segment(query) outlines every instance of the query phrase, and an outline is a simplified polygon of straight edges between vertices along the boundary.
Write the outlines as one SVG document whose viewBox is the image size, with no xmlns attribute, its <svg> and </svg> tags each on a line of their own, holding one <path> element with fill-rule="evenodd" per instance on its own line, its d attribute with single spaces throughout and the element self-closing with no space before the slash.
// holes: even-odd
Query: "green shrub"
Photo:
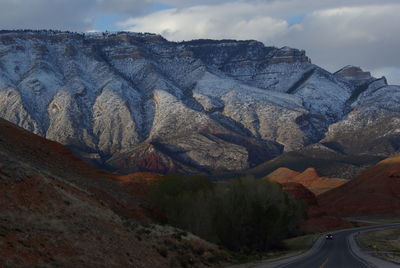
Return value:
<svg viewBox="0 0 400 268">
<path fill-rule="evenodd" d="M 294 200 L 281 191 L 280 185 L 262 180 L 258 180 L 251 178 L 240 178 L 220 185 L 215 189 L 217 202 L 215 202 L 217 212 L 215 221 L 216 231 L 218 237 L 223 245 L 233 250 L 253 250 L 261 251 L 277 245 L 282 239 L 295 232 L 299 221 L 304 214 L 304 208 L 302 204 Z"/>
<path fill-rule="evenodd" d="M 213 242 L 219 243 L 231 250 L 239 251 L 261 251 L 279 245 L 280 241 L 296 232 L 299 220 L 304 216 L 305 207 L 303 203 L 296 201 L 283 192 L 278 184 L 252 178 L 240 178 L 217 184 L 212 184 L 207 178 L 177 175 L 169 175 L 153 186 L 150 196 L 152 201 L 166 216 L 169 224 L 191 232 Z"/>
</svg>

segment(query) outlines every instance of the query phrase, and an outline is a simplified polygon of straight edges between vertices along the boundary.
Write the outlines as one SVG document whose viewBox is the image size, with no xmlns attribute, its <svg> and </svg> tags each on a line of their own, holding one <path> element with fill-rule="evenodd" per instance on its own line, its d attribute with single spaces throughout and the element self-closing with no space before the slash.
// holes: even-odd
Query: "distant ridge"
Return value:
<svg viewBox="0 0 400 268">
<path fill-rule="evenodd" d="M 0 116 L 32 132 L 66 145 L 82 158 L 99 167 L 124 173 L 140 171 L 197 173 L 213 176 L 219 174 L 238 174 L 288 152 L 310 153 L 309 146 L 322 145 L 316 154 L 325 154 L 325 150 L 333 150 L 331 157 L 337 158 L 345 155 L 357 157 L 385 157 L 400 150 L 400 140 L 397 128 L 400 111 L 400 87 L 387 85 L 386 79 L 376 79 L 357 67 L 348 66 L 333 75 L 312 63 L 303 50 L 286 47 L 281 48 L 269 47 L 258 41 L 214 40 L 205 39 L 180 42 L 171 42 L 156 34 L 123 32 L 79 33 L 49 30 L 2 30 L 0 34 Z M 353 165 L 343 167 L 337 177 L 350 177 L 358 168 Z"/>
</svg>

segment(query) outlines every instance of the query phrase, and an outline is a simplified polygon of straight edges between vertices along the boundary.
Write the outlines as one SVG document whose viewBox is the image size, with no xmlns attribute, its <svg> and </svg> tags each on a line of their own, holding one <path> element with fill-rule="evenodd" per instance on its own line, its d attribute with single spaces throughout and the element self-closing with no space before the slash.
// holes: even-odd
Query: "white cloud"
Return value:
<svg viewBox="0 0 400 268">
<path fill-rule="evenodd" d="M 171 40 L 184 40 L 199 38 L 214 38 L 219 39 L 223 38 L 244 39 L 260 39 L 273 38 L 278 35 L 282 35 L 287 29 L 289 25 L 285 20 L 262 15 L 262 12 L 257 11 L 257 6 L 252 5 L 245 3 L 234 3 L 215 6 L 198 6 L 181 9 L 175 8 L 162 11 L 138 18 L 132 18 L 120 24 L 122 26 L 132 31 L 149 32 L 156 32 L 161 34 Z"/>
<path fill-rule="evenodd" d="M 155 2 L 155 0 L 95 0 L 96 2 L 96 6 L 100 12 L 107 13 L 123 13 L 121 14 L 127 13 L 133 15 L 141 14 L 142 13 L 149 9 Z"/>
<path fill-rule="evenodd" d="M 393 66 L 400 68 L 400 54 L 398 50 L 400 43 L 398 28 L 400 24 L 400 5 L 399 1 L 381 0 L 378 6 L 376 0 L 336 0 L 317 1 L 309 0 L 255 1 L 238 1 L 213 5 L 194 6 L 185 8 L 176 8 L 162 11 L 139 17 L 134 17 L 119 24 L 131 31 L 153 32 L 160 33 L 168 39 L 178 41 L 199 38 L 207 38 L 256 39 L 262 41 L 267 45 L 290 46 L 305 49 L 314 62 L 329 70 L 334 71 L 348 64 L 357 65 L 370 70 Z M 295 15 L 304 15 L 304 19 L 300 23 L 292 25 L 286 21 Z"/>
<path fill-rule="evenodd" d="M 198 5 L 215 5 L 228 2 L 233 2 L 229 0 L 158 0 L 160 1 L 155 1 L 157 2 L 173 6 L 182 7 L 188 7 Z M 248 2 L 255 1 L 253 0 L 248 0 Z"/>
<path fill-rule="evenodd" d="M 282 43 L 288 43 L 293 46 L 305 48 L 315 63 L 325 66 L 332 71 L 344 65 L 348 64 L 357 65 L 367 69 L 375 69 L 387 66 L 396 66 L 400 67 L 400 56 L 398 49 L 400 42 L 400 37 L 398 34 L 398 25 L 400 25 L 400 18 L 398 15 L 400 11 L 400 4 L 390 4 L 386 5 L 371 5 L 359 7 L 347 7 L 330 9 L 315 11 L 308 15 L 301 24 L 301 27 L 290 32 L 278 41 Z"/>
<path fill-rule="evenodd" d="M 313 62 L 333 72 L 346 64 L 358 65 L 367 70 L 387 71 L 389 81 L 396 81 L 400 67 L 400 54 L 397 50 L 400 46 L 400 36 L 397 31 L 400 24 L 400 0 L 0 0 L 0 28 L 5 29 L 32 28 L 37 29 L 54 29 L 86 31 L 99 27 L 95 22 L 104 15 L 118 18 L 126 16 L 131 17 L 120 23 L 123 28 L 135 31 L 160 33 L 170 40 L 185 40 L 199 38 L 209 38 L 254 39 L 262 41 L 267 45 L 290 46 L 305 49 Z M 151 11 L 156 3 L 176 7 L 158 12 Z M 303 19 L 295 25 L 288 23 L 289 19 L 300 15 Z M 106 17 L 101 25 L 108 23 Z"/>
</svg>

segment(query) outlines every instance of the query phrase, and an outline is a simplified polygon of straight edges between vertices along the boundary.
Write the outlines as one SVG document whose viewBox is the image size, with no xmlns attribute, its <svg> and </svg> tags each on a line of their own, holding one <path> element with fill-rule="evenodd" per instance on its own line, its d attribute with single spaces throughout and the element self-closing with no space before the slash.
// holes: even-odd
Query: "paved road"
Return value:
<svg viewBox="0 0 400 268">
<path fill-rule="evenodd" d="M 312 250 L 292 260 L 285 261 L 281 261 L 275 264 L 271 263 L 262 264 L 255 266 L 258 268 L 277 267 L 294 268 L 355 268 L 376 267 L 371 265 L 369 263 L 355 254 L 354 251 L 350 245 L 349 241 L 351 242 L 350 236 L 361 231 L 377 229 L 381 229 L 383 227 L 374 226 L 376 227 L 366 227 L 335 232 L 333 240 L 327 240 L 323 239 L 318 241 Z M 390 227 L 397 226 L 399 225 L 390 225 Z M 384 227 L 389 229 L 389 226 Z M 377 266 L 381 268 L 381 265 Z"/>
<path fill-rule="evenodd" d="M 344 231 L 335 234 L 333 240 L 325 240 L 325 241 L 319 251 L 315 254 L 305 259 L 301 259 L 291 264 L 282 266 L 282 267 L 293 268 L 310 268 L 314 267 L 335 268 L 341 267 L 342 268 L 348 267 L 357 268 L 363 268 L 368 267 L 361 260 L 354 256 L 350 249 L 347 237 L 355 231 Z"/>
</svg>

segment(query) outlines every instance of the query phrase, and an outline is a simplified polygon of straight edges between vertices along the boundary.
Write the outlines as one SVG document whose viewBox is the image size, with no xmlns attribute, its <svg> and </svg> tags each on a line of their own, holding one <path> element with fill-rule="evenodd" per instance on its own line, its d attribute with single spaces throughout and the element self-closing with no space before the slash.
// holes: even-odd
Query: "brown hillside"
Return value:
<svg viewBox="0 0 400 268">
<path fill-rule="evenodd" d="M 344 220 L 339 217 L 330 215 L 319 206 L 316 196 L 309 190 L 301 184 L 293 182 L 283 183 L 282 186 L 283 191 L 284 191 L 293 197 L 298 200 L 302 200 L 306 202 L 308 206 L 308 219 L 302 221 L 300 224 L 301 229 L 306 232 L 324 232 L 338 229 L 349 228 L 353 226 L 350 223 Z"/>
<path fill-rule="evenodd" d="M 283 183 L 282 186 L 282 190 L 293 197 L 298 200 L 302 200 L 304 201 L 310 206 L 318 205 L 316 196 L 309 190 L 301 184 L 299 183 L 293 182 L 289 182 L 287 183 Z"/>
<path fill-rule="evenodd" d="M 88 267 L 110 268 L 139 267 L 199 267 L 210 266 L 214 262 L 228 256 L 216 247 L 194 236 L 170 227 L 151 224 L 144 224 L 138 220 L 149 222 L 144 205 L 142 196 L 133 194 L 133 185 L 145 187 L 145 182 L 149 182 L 155 178 L 155 174 L 136 174 L 122 177 L 98 171 L 72 155 L 68 149 L 57 143 L 51 142 L 23 130 L 5 121 L 0 118 L 0 267 L 10 268 L 53 267 L 79 268 Z M 123 189 L 129 184 L 128 190 Z"/>
<path fill-rule="evenodd" d="M 124 187 L 119 181 L 118 176 L 102 171 L 96 169 L 90 165 L 82 161 L 77 157 L 66 147 L 56 142 L 50 141 L 39 136 L 33 134 L 0 118 L 0 150 L 6 155 L 26 164 L 34 169 L 39 170 L 44 173 L 50 174 L 54 177 L 66 183 L 71 183 L 83 190 L 91 192 L 96 198 L 105 202 L 116 211 L 121 214 L 142 221 L 150 221 L 146 215 L 147 211 L 143 210 L 140 205 L 143 201 L 135 196 L 128 193 Z"/>
<path fill-rule="evenodd" d="M 294 182 L 302 184 L 304 186 L 317 195 L 336 187 L 340 186 L 347 182 L 347 180 L 334 178 L 323 177 L 319 175 L 317 171 L 313 168 L 307 168 L 304 172 L 300 173 L 286 168 L 280 168 L 265 177 L 272 181 L 280 183 L 285 183 Z"/>
<path fill-rule="evenodd" d="M 111 178 L 117 181 L 123 185 L 124 190 L 128 192 L 130 195 L 135 196 L 139 200 L 145 201 L 146 197 L 146 193 L 147 193 L 149 188 L 153 182 L 162 178 L 163 176 L 156 173 L 141 172 L 127 175 L 112 175 Z"/>
<path fill-rule="evenodd" d="M 366 215 L 384 215 L 382 214 L 400 215 L 400 155 L 396 155 L 380 162 L 376 165 L 368 169 L 354 179 L 342 186 L 325 193 L 318 197 L 319 203 L 324 209 L 334 214 L 347 216 Z"/>
<path fill-rule="evenodd" d="M 267 178 L 272 181 L 280 181 L 278 180 L 289 182 L 289 180 L 295 177 L 301 173 L 285 167 L 282 167 L 277 169 L 271 173 L 267 175 Z"/>
</svg>

